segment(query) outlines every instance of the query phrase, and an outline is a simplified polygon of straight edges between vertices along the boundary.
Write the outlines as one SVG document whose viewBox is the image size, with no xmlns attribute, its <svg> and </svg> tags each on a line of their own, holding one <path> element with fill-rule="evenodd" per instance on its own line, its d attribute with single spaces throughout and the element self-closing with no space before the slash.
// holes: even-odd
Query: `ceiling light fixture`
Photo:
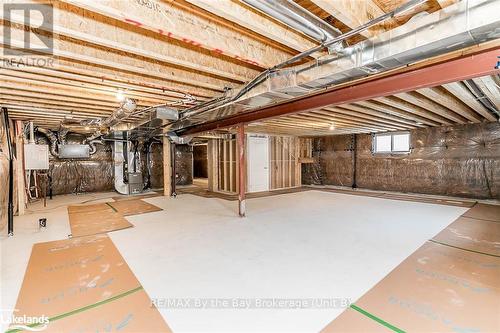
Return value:
<svg viewBox="0 0 500 333">
<path fill-rule="evenodd" d="M 125 95 L 123 91 L 122 90 L 118 90 L 116 94 L 116 99 L 121 102 L 125 100 Z"/>
<path fill-rule="evenodd" d="M 335 130 L 335 127 L 333 123 L 329 126 L 329 130 L 331 131 Z"/>
</svg>

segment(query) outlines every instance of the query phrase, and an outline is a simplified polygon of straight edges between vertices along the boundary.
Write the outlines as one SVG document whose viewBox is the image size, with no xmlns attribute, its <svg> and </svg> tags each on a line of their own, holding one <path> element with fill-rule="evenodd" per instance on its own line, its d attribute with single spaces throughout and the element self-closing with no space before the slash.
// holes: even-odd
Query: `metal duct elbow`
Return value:
<svg viewBox="0 0 500 333">
<path fill-rule="evenodd" d="M 90 148 L 89 153 L 91 156 L 95 154 L 97 151 L 97 149 L 96 144 L 100 144 L 102 145 L 105 143 L 101 140 L 92 140 L 88 142 L 88 144 Z"/>
<path fill-rule="evenodd" d="M 135 110 L 137 106 L 136 101 L 132 99 L 128 98 L 126 98 L 121 104 L 119 108 L 113 112 L 113 114 L 102 122 L 102 125 L 110 127 L 114 126 L 121 122 L 123 120 L 130 116 Z"/>
<path fill-rule="evenodd" d="M 328 24 L 299 5 L 292 1 L 286 0 L 241 0 L 245 3 L 252 7 L 277 20 L 292 28 L 300 31 L 306 35 L 321 43 L 325 42 L 341 35 L 341 32 Z M 337 49 L 341 49 L 341 44 L 337 45 Z"/>
<path fill-rule="evenodd" d="M 59 154 L 57 150 L 57 136 L 50 130 L 42 128 L 37 128 L 37 131 L 45 135 L 49 141 L 50 142 L 49 146 L 50 150 L 50 153 L 55 157 L 59 157 Z"/>
</svg>

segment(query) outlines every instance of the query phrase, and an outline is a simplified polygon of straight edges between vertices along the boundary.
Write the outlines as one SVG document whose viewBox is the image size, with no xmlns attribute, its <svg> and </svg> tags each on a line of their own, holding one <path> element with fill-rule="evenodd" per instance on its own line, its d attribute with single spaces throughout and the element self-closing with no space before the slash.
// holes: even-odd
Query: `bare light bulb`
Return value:
<svg viewBox="0 0 500 333">
<path fill-rule="evenodd" d="M 122 90 L 118 90 L 116 94 L 116 99 L 121 102 L 125 100 L 125 96 Z"/>
<path fill-rule="evenodd" d="M 332 123 L 329 127 L 329 130 L 332 131 L 335 129 L 334 123 L 333 125 Z"/>
</svg>

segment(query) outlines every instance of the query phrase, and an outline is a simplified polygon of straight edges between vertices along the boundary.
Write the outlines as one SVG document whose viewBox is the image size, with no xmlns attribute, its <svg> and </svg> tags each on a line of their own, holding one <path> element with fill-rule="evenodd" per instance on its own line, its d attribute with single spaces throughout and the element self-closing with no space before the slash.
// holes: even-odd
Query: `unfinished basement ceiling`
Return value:
<svg viewBox="0 0 500 333">
<path fill-rule="evenodd" d="M 0 70 L 0 78 L 4 84 L 0 89 L 0 104 L 8 108 L 12 118 L 18 120 L 34 120 L 36 125 L 57 128 L 63 119 L 79 120 L 109 116 L 121 103 L 115 98 L 118 92 L 137 101 L 138 111 L 126 120 L 133 123 L 139 119 L 144 108 L 166 103 L 181 111 L 194 105 L 222 95 L 226 89 L 237 89 L 266 69 L 284 61 L 297 54 L 318 45 L 317 41 L 239 1 L 219 0 L 215 7 L 214 2 L 202 0 L 172 1 L 101 1 L 64 0 L 48 2 L 54 5 L 54 66 L 24 66 L 16 59 L 4 63 Z M 485 108 L 463 83 L 457 82 L 445 87 L 439 87 L 352 104 L 326 108 L 257 124 L 251 129 L 303 135 L 369 132 L 491 120 L 495 120 L 491 111 Z M 297 0 L 297 4 L 341 32 L 346 32 L 405 3 L 401 1 L 370 0 L 353 2 L 347 1 Z M 403 15 L 388 20 L 347 40 L 347 45 L 353 45 L 381 32 L 400 26 L 419 13 L 431 13 L 457 2 L 429 0 Z M 20 46 L 24 30 L 28 28 L 21 17 L 11 15 L 10 20 L 4 19 L 2 25 L 11 25 L 12 35 L 10 45 L 2 38 L 3 49 Z M 473 80 L 485 96 L 498 94 L 498 77 L 487 77 Z M 31 28 L 38 33 L 48 35 L 47 31 L 35 28 L 38 22 L 31 21 Z M 308 61 L 326 54 L 318 52 L 310 56 Z M 333 132 L 328 129 L 333 121 L 337 129 Z M 459 109 L 449 110 L 450 103 Z M 23 1 L 38 4 L 37 0 Z M 498 109 L 498 101 L 491 101 Z M 10 58 L 2 54 L 3 61 Z"/>
<path fill-rule="evenodd" d="M 347 104 L 327 107 L 320 109 L 251 123 L 248 125 L 249 131 L 256 132 L 281 134 L 286 135 L 315 136 L 354 133 L 369 133 L 406 130 L 427 127 L 458 124 L 477 123 L 488 121 L 495 121 L 500 109 L 500 79 L 499 75 L 475 78 L 471 80 L 456 82 L 430 88 L 425 88 L 414 91 Z"/>
</svg>

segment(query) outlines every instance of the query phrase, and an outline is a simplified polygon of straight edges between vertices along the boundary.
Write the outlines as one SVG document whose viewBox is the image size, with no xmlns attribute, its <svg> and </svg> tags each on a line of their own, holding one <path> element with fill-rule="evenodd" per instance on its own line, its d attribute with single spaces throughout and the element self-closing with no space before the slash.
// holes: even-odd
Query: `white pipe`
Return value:
<svg viewBox="0 0 500 333">
<path fill-rule="evenodd" d="M 32 120 L 31 122 L 30 120 L 29 125 L 29 144 L 35 144 L 34 126 L 33 121 Z"/>
</svg>

